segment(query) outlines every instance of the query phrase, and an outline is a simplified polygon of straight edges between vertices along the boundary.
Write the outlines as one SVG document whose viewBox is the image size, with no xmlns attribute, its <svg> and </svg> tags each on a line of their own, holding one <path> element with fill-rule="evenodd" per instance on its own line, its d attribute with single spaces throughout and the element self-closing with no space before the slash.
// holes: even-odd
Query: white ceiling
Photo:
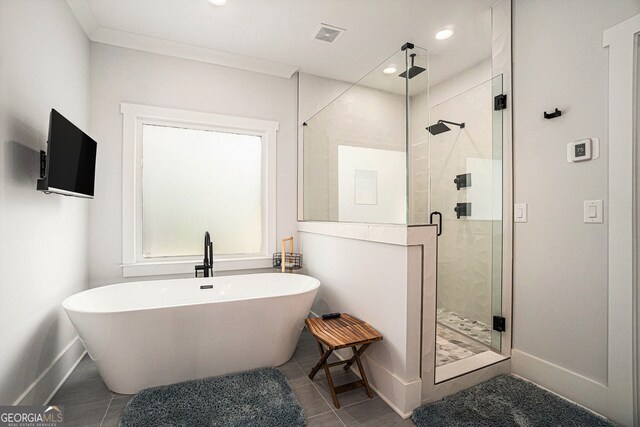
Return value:
<svg viewBox="0 0 640 427">
<path fill-rule="evenodd" d="M 206 0 L 67 0 L 86 33 L 93 41 L 187 58 L 287 77 L 299 69 L 304 72 L 350 82 L 358 80 L 409 41 L 430 51 L 430 79 L 432 85 L 491 56 L 490 7 L 494 0 L 230 0 L 222 7 L 213 6 Z M 334 44 L 312 39 L 320 22 L 347 29 L 346 33 Z M 454 36 L 444 41 L 435 40 L 434 34 L 446 26 L 454 26 Z"/>
</svg>

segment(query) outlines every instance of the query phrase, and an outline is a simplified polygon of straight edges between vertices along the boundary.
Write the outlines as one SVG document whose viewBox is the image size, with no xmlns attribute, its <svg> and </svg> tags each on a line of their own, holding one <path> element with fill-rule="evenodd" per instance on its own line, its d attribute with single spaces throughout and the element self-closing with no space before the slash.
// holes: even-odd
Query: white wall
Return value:
<svg viewBox="0 0 640 427">
<path fill-rule="evenodd" d="M 47 195 L 36 191 L 36 181 L 39 176 L 39 150 L 46 149 L 50 108 L 55 108 L 81 128 L 88 130 L 90 44 L 64 0 L 1 0 L 0 5 L 0 181 L 0 325 L 0 404 L 43 404 L 82 352 L 76 333 L 60 306 L 64 298 L 87 287 L 88 206 L 92 201 L 55 195 Z M 18 403 L 19 398 L 39 375 L 45 373 L 41 379 Z M 50 369 L 46 369 L 71 342 L 71 347 Z"/>
<path fill-rule="evenodd" d="M 292 235 L 296 230 L 296 80 L 276 77 L 192 61 L 93 43 L 91 50 L 91 129 L 95 137 L 101 144 L 97 162 L 95 199 L 90 211 L 91 230 L 90 284 L 96 286 L 124 281 L 121 270 L 122 252 L 122 118 L 119 103 L 126 102 L 279 121 L 280 125 L 277 140 L 277 239 Z"/>
<path fill-rule="evenodd" d="M 434 360 L 435 342 L 422 340 L 419 334 L 435 330 L 435 313 L 423 324 L 421 306 L 435 307 L 435 275 L 436 227 L 407 227 L 403 225 L 379 225 L 348 223 L 300 222 L 298 233 L 305 258 L 304 271 L 323 282 L 311 310 L 318 315 L 330 312 L 346 312 L 367 321 L 383 335 L 383 341 L 374 343 L 364 356 L 365 370 L 376 392 L 399 414 L 406 416 L 423 401 L 421 371 Z M 432 368 L 430 374 L 422 377 L 431 384 L 434 377 Z M 344 357 L 350 357 L 346 348 L 338 352 Z M 424 341 L 426 349 L 422 352 L 423 360 L 421 364 L 421 345 Z"/>
<path fill-rule="evenodd" d="M 529 203 L 528 223 L 514 225 L 514 308 L 513 327 L 514 371 L 550 388 L 549 379 L 566 374 L 567 382 L 574 381 L 574 389 L 564 393 L 568 397 L 584 403 L 588 387 L 598 390 L 607 383 L 607 217 L 604 224 L 583 224 L 583 200 L 602 199 L 607 206 L 607 65 L 607 50 L 602 47 L 602 31 L 640 11 L 638 0 L 621 0 L 610 2 L 595 0 L 554 1 L 550 0 L 520 0 L 514 2 L 513 71 L 515 203 Z M 601 158 L 576 165 L 566 163 L 566 143 L 586 137 L 598 137 L 601 141 Z M 544 121 L 542 113 L 556 108 L 563 110 L 563 117 Z"/>
<path fill-rule="evenodd" d="M 636 302 L 636 326 L 635 324 L 636 337 L 635 362 L 636 366 L 635 379 L 634 377 L 636 398 L 640 401 L 640 280 L 636 278 L 635 288 Z M 640 146 L 640 39 L 636 39 L 636 91 L 635 106 L 636 110 L 635 127 L 635 141 L 636 147 Z M 636 213 L 640 211 L 640 185 L 638 185 L 638 177 L 640 171 L 636 170 Z M 636 422 L 640 424 L 640 402 L 636 402 Z M 640 169 L 640 150 L 636 150 L 636 167 Z M 636 265 L 640 265 L 640 252 L 636 251 Z M 634 238 L 637 240 L 640 236 L 640 230 L 636 229 Z"/>
<path fill-rule="evenodd" d="M 492 77 L 492 58 L 488 58 L 456 74 L 449 77 L 445 80 L 429 88 L 428 98 L 429 97 L 428 103 L 429 107 L 433 107 L 442 103 L 458 95 L 491 79 Z"/>
<path fill-rule="evenodd" d="M 298 118 L 300 126 L 325 107 L 353 85 L 349 83 L 305 73 L 300 73 L 299 92 L 299 116 Z"/>
</svg>

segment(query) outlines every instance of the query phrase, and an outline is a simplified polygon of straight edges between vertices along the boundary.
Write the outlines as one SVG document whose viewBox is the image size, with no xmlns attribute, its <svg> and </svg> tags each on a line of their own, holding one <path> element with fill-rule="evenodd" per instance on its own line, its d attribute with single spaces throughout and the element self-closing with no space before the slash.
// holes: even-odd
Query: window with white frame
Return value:
<svg viewBox="0 0 640 427">
<path fill-rule="evenodd" d="M 217 270 L 269 267 L 269 254 L 274 250 L 275 232 L 275 137 L 278 126 L 276 122 L 129 104 L 122 104 L 121 109 L 124 116 L 123 171 L 123 276 L 188 273 L 203 259 L 203 234 L 209 230 L 213 241 Z"/>
</svg>

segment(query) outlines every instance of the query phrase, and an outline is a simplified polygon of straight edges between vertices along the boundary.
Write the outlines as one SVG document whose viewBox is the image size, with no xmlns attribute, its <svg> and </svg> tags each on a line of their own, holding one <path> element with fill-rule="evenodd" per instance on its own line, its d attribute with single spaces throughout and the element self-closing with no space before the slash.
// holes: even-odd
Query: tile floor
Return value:
<svg viewBox="0 0 640 427">
<path fill-rule="evenodd" d="M 307 375 L 319 358 L 317 346 L 312 336 L 305 330 L 302 334 L 293 357 L 290 361 L 279 367 L 287 378 L 304 410 L 308 420 L 308 426 L 368 426 L 415 425 L 410 419 L 404 421 L 379 396 L 369 399 L 362 388 L 338 395 L 342 408 L 337 409 L 333 406 L 323 371 L 319 372 L 312 382 Z M 117 426 L 124 408 L 131 396 L 117 394 L 108 390 L 101 379 L 94 364 L 89 358 L 85 357 L 49 403 L 57 405 L 64 405 L 66 427 L 79 426 L 87 427 L 102 426 Z M 336 367 L 331 370 L 336 386 L 357 379 L 354 373 L 347 373 Z"/>
<path fill-rule="evenodd" d="M 436 366 L 442 366 L 486 351 L 491 349 L 477 341 L 462 334 L 448 327 L 438 323 L 437 328 L 436 349 L 437 347 L 436 362 Z"/>
<path fill-rule="evenodd" d="M 488 346 L 491 346 L 491 327 L 488 325 L 476 320 L 469 319 L 457 313 L 441 308 L 437 308 L 437 322 L 470 337 Z"/>
</svg>

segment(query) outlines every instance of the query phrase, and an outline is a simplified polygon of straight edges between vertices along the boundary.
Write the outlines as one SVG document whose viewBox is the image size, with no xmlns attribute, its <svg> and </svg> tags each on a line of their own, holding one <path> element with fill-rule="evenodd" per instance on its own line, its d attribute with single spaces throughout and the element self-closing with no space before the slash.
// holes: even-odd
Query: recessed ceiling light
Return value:
<svg viewBox="0 0 640 427">
<path fill-rule="evenodd" d="M 383 73 L 388 74 L 393 74 L 397 72 L 397 68 L 395 66 L 391 65 L 390 65 L 385 68 L 384 67 Z"/>
<path fill-rule="evenodd" d="M 221 6 L 225 4 L 227 0 L 207 0 L 212 4 L 217 6 Z"/>
<path fill-rule="evenodd" d="M 453 34 L 453 30 L 448 28 L 441 30 L 440 31 L 436 33 L 435 38 L 439 40 L 444 40 L 450 38 Z"/>
</svg>

